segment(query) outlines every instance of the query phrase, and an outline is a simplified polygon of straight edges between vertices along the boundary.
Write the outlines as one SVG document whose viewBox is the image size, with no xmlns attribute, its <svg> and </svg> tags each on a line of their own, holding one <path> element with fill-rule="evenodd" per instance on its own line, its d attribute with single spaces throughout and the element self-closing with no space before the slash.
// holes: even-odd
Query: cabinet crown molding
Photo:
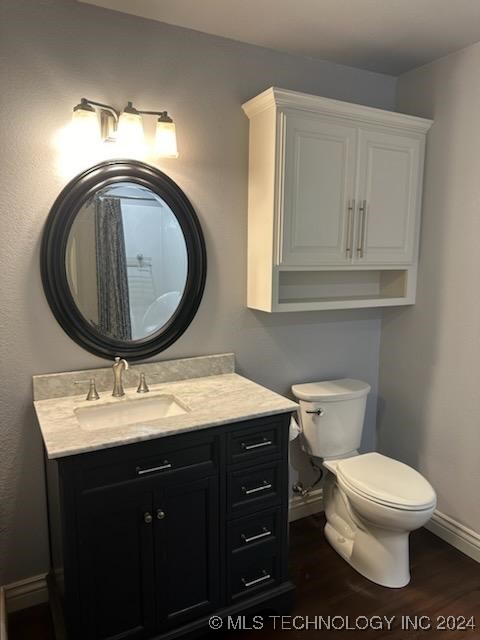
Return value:
<svg viewBox="0 0 480 640">
<path fill-rule="evenodd" d="M 381 109 L 318 96 L 274 87 L 270 87 L 257 96 L 244 103 L 242 107 L 249 119 L 266 110 L 274 108 L 281 109 L 293 108 L 298 110 L 340 118 L 344 117 L 365 124 L 373 123 L 378 126 L 382 123 L 386 126 L 424 134 L 428 131 L 433 123 L 433 120 Z"/>
</svg>

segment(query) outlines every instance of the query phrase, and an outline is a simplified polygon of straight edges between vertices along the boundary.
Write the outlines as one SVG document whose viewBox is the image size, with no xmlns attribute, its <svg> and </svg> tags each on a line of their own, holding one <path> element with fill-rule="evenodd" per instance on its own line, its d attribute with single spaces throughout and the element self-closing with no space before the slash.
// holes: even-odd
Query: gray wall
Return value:
<svg viewBox="0 0 480 640">
<path fill-rule="evenodd" d="M 373 311 L 268 315 L 246 309 L 247 120 L 240 107 L 241 103 L 271 85 L 387 108 L 394 108 L 395 79 L 319 61 L 298 58 L 77 3 L 72 0 L 3 0 L 0 31 L 2 159 L 0 177 L 1 253 L 0 358 L 1 362 L 0 485 L 0 585 L 47 570 L 48 559 L 41 443 L 32 410 L 31 374 L 101 366 L 106 363 L 79 348 L 65 335 L 52 316 L 43 295 L 38 268 L 40 235 L 50 207 L 66 179 L 55 172 L 57 157 L 52 141 L 59 129 L 69 122 L 72 107 L 84 96 L 121 107 L 130 99 L 143 108 L 168 108 L 176 119 L 181 157 L 158 164 L 186 191 L 198 212 L 206 237 L 209 262 L 208 280 L 204 299 L 194 322 L 179 342 L 159 357 L 164 359 L 234 350 L 241 373 L 277 391 L 287 393 L 291 383 L 347 374 L 365 379 L 373 385 L 367 417 L 365 447 L 373 445 L 381 315 Z"/>
<path fill-rule="evenodd" d="M 479 162 L 480 132 L 478 71 L 480 67 L 480 43 L 399 77 L 398 108 L 410 113 L 433 118 L 435 122 L 428 136 L 417 303 L 414 307 L 390 311 L 385 314 L 381 345 L 379 439 L 383 450 L 419 469 L 432 483 L 438 494 L 438 510 L 480 533 L 480 514 L 478 492 L 480 485 L 480 399 L 478 370 L 480 359 L 480 296 L 479 283 L 480 265 Z"/>
</svg>

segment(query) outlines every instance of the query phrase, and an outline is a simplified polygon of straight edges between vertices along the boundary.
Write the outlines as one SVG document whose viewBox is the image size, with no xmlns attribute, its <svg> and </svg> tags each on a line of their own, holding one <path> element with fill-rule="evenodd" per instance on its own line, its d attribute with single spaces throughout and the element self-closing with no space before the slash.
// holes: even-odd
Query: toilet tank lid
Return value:
<svg viewBox="0 0 480 640">
<path fill-rule="evenodd" d="M 320 401 L 339 401 L 357 398 L 367 395 L 371 389 L 369 384 L 359 380 L 347 378 L 333 380 L 292 385 L 292 392 L 298 399 L 311 402 Z"/>
</svg>

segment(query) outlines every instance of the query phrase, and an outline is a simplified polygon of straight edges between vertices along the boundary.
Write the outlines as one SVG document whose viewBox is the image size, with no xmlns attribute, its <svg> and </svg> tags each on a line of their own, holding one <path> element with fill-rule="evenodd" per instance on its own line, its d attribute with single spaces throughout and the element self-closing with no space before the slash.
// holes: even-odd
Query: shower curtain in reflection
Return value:
<svg viewBox="0 0 480 640">
<path fill-rule="evenodd" d="M 97 275 L 98 316 L 98 328 L 100 333 L 119 340 L 132 340 L 126 254 L 121 205 L 121 199 L 114 197 L 97 197 L 95 203 L 96 245 Z"/>
</svg>

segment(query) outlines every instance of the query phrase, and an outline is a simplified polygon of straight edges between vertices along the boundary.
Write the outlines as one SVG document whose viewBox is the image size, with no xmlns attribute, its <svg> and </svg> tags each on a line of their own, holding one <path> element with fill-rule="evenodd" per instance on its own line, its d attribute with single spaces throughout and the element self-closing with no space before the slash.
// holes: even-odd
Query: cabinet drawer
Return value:
<svg viewBox="0 0 480 640">
<path fill-rule="evenodd" d="M 208 443 L 197 445 L 187 448 L 183 448 L 166 452 L 162 455 L 158 455 L 136 461 L 135 472 L 137 476 L 144 476 L 162 472 L 178 470 L 187 467 L 212 461 L 213 457 L 212 446 Z"/>
<path fill-rule="evenodd" d="M 272 543 L 276 544 L 279 536 L 280 528 L 280 508 L 264 511 L 231 522 L 229 529 L 229 541 L 228 543 L 230 551 L 239 553 L 258 546 L 265 543 Z"/>
<path fill-rule="evenodd" d="M 251 595 L 266 588 L 270 588 L 279 578 L 279 557 L 272 545 L 249 551 L 248 554 L 238 554 L 231 560 L 230 583 L 230 595 L 232 600 Z"/>
<path fill-rule="evenodd" d="M 229 514 L 232 515 L 247 513 L 278 504 L 280 500 L 281 482 L 281 462 L 273 462 L 266 464 L 259 465 L 236 471 L 229 472 L 228 483 L 228 506 Z"/>
<path fill-rule="evenodd" d="M 229 464 L 234 464 L 242 462 L 247 462 L 265 456 L 279 455 L 281 450 L 281 424 L 278 419 L 263 422 L 263 424 L 256 425 L 235 431 L 227 435 L 227 452 Z"/>
<path fill-rule="evenodd" d="M 85 488 L 91 488 L 142 478 L 165 476 L 166 478 L 175 474 L 171 472 L 190 471 L 195 477 L 208 474 L 215 470 L 217 463 L 216 440 L 192 442 L 190 446 L 173 447 L 168 445 L 161 447 L 156 446 L 146 455 L 145 448 L 140 452 L 130 451 L 127 458 L 121 455 L 121 459 L 113 460 L 108 465 L 105 460 L 101 465 L 89 464 L 82 474 L 82 483 Z"/>
</svg>

